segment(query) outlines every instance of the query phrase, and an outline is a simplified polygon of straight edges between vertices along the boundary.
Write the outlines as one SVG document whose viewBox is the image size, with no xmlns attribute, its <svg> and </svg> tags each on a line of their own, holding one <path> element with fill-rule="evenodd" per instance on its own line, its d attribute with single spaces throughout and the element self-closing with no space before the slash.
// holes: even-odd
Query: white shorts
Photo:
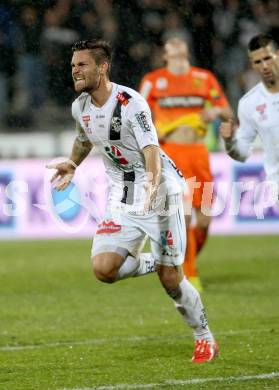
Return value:
<svg viewBox="0 0 279 390">
<path fill-rule="evenodd" d="M 168 209 L 170 210 L 169 215 L 161 215 L 155 212 L 151 212 L 145 215 L 135 215 L 126 213 L 122 213 L 112 217 L 112 213 L 107 211 L 103 221 L 99 226 L 93 240 L 92 253 L 92 257 L 100 253 L 107 252 L 115 252 L 117 248 L 125 248 L 132 256 L 137 257 L 143 248 L 147 235 L 150 239 L 152 254 L 157 264 L 175 266 L 183 264 L 186 247 L 186 235 L 182 199 L 181 193 L 176 195 L 171 195 L 167 197 Z"/>
</svg>

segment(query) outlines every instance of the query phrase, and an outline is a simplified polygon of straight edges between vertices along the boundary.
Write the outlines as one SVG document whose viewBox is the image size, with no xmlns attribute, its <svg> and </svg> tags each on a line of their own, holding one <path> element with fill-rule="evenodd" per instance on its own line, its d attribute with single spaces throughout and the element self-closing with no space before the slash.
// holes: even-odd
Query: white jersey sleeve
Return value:
<svg viewBox="0 0 279 390">
<path fill-rule="evenodd" d="M 157 134 L 155 127 L 153 123 L 150 109 L 146 101 L 141 97 L 137 97 L 133 102 L 129 108 L 127 114 L 127 118 L 130 123 L 133 133 L 141 150 L 147 146 L 152 145 L 159 146 Z"/>
<path fill-rule="evenodd" d="M 89 141 L 89 140 L 82 127 L 80 122 L 79 115 L 79 105 L 77 101 L 78 100 L 75 100 L 72 105 L 72 117 L 75 119 L 76 125 L 77 139 L 81 142 L 85 142 Z"/>
<path fill-rule="evenodd" d="M 245 108 L 245 105 L 240 103 L 238 109 L 239 126 L 234 137 L 231 139 L 225 142 L 226 151 L 233 159 L 244 162 L 252 153 L 252 145 L 257 135 L 257 131 L 252 119 Z"/>
</svg>

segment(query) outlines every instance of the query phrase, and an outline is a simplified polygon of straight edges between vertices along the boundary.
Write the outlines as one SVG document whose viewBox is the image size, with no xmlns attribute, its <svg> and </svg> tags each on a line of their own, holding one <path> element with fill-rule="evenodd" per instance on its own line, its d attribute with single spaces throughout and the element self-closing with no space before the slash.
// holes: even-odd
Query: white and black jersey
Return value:
<svg viewBox="0 0 279 390">
<path fill-rule="evenodd" d="M 226 142 L 226 149 L 229 155 L 236 160 L 245 161 L 250 155 L 252 151 L 252 144 L 258 134 L 263 144 L 264 154 L 264 164 L 266 173 L 269 179 L 274 179 L 279 182 L 279 93 L 269 93 L 262 82 L 261 82 L 242 97 L 239 103 L 238 110 L 239 127 L 234 138 Z"/>
<path fill-rule="evenodd" d="M 77 123 L 78 137 L 82 141 L 90 141 L 102 154 L 107 173 L 111 182 L 110 199 L 131 206 L 131 210 L 140 208 L 144 202 L 143 190 L 147 179 L 146 174 L 144 156 L 142 150 L 149 145 L 159 146 L 156 130 L 153 123 L 149 106 L 143 97 L 133 89 L 113 83 L 113 87 L 111 95 L 105 104 L 101 107 L 96 107 L 92 102 L 89 94 L 83 92 L 72 104 L 72 114 Z M 181 193 L 186 182 L 171 160 L 161 150 L 162 170 L 162 176 L 161 183 L 168 195 Z"/>
</svg>

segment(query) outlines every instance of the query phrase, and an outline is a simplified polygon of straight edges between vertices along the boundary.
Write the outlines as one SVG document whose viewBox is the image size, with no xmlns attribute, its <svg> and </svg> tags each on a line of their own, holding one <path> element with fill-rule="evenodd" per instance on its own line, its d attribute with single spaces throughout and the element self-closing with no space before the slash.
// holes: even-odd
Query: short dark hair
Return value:
<svg viewBox="0 0 279 390">
<path fill-rule="evenodd" d="M 278 44 L 270 34 L 265 34 L 261 33 L 253 37 L 248 44 L 248 50 L 251 51 L 257 50 L 261 48 L 263 48 L 269 45 L 271 45 L 275 51 L 276 50 L 278 49 Z"/>
<path fill-rule="evenodd" d="M 72 52 L 84 50 L 88 49 L 89 50 L 97 65 L 99 65 L 103 63 L 103 62 L 107 62 L 109 65 L 109 69 L 112 61 L 112 49 L 111 45 L 107 42 L 103 40 L 82 40 L 75 42 L 72 46 Z"/>
</svg>

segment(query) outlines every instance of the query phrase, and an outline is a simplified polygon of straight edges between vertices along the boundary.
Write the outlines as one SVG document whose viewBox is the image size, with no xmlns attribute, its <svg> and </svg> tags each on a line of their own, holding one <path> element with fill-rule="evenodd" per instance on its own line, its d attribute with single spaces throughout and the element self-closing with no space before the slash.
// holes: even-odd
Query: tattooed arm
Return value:
<svg viewBox="0 0 279 390">
<path fill-rule="evenodd" d="M 69 160 L 61 163 L 55 164 L 51 164 L 47 165 L 47 168 L 56 169 L 56 173 L 52 176 L 51 183 L 56 182 L 55 187 L 58 190 L 64 190 L 68 186 L 72 179 L 75 173 L 76 169 L 88 155 L 92 149 L 93 145 L 88 139 L 80 126 L 78 129 L 78 134 L 74 142 Z"/>
<path fill-rule="evenodd" d="M 70 158 L 70 162 L 71 160 L 76 166 L 80 165 L 82 161 L 86 158 L 92 149 L 93 145 L 92 144 L 89 140 L 83 141 L 80 140 L 79 136 L 77 136 L 74 142 Z"/>
</svg>

